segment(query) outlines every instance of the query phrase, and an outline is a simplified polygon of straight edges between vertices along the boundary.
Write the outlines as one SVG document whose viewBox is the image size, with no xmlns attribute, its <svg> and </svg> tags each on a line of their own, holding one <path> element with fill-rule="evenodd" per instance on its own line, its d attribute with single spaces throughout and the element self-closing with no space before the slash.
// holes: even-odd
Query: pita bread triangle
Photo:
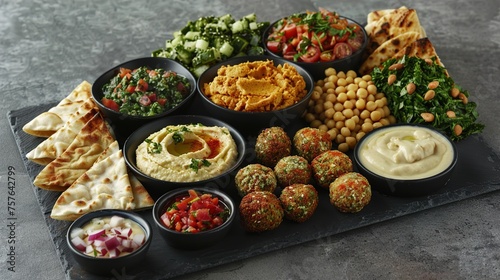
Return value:
<svg viewBox="0 0 500 280">
<path fill-rule="evenodd" d="M 108 146 L 115 141 L 114 137 L 111 132 L 101 114 L 97 113 L 93 118 L 86 123 L 79 133 L 65 151 L 58 157 L 47 165 L 37 176 L 34 181 L 34 185 L 43 189 L 55 191 L 64 191 L 79 177 L 89 169 Z"/>
<path fill-rule="evenodd" d="M 149 193 L 139 180 L 127 169 L 130 182 L 134 196 L 134 200 L 136 208 L 134 209 L 139 209 L 148 208 L 154 205 L 154 201 L 152 197 L 151 197 Z M 114 141 L 99 157 L 96 162 L 97 163 L 115 153 L 120 150 L 119 146 L 117 141 Z"/>
<path fill-rule="evenodd" d="M 396 13 L 396 10 L 409 9 L 405 6 L 401 6 L 400 8 L 396 9 L 389 9 L 377 10 L 370 12 L 367 16 L 367 23 L 365 27 L 367 34 L 371 34 L 378 21 L 384 16 L 388 14 L 395 13 Z M 421 37 L 425 37 L 426 33 L 425 29 L 421 25 Z"/>
<path fill-rule="evenodd" d="M 51 213 L 51 217 L 55 219 L 66 220 L 73 220 L 86 213 L 97 210 L 104 209 L 112 209 L 131 210 L 135 208 L 134 197 L 121 149 L 108 157 L 96 163 L 73 183 L 70 187 L 61 194 L 54 206 Z"/>
<path fill-rule="evenodd" d="M 380 46 L 385 42 L 404 33 L 411 32 L 415 32 L 419 34 L 420 38 L 426 35 L 422 33 L 422 29 L 416 10 L 404 7 L 404 8 L 397 9 L 382 16 L 375 24 L 369 35 L 369 43 L 367 47 L 367 52 L 371 54 Z"/>
<path fill-rule="evenodd" d="M 417 40 L 408 45 L 395 54 L 393 58 L 400 58 L 404 56 L 415 56 L 424 59 L 431 59 L 435 57 L 435 62 L 441 66 L 445 67 L 444 66 L 438 56 L 434 47 L 429 39 L 430 38 L 425 37 Z"/>
<path fill-rule="evenodd" d="M 401 50 L 415 41 L 419 38 L 420 34 L 416 32 L 406 32 L 389 40 L 385 42 L 371 54 L 368 57 L 363 63 L 358 71 L 363 75 L 368 74 L 376 67 L 380 66 L 388 59 L 392 58 L 397 53 Z"/>
<path fill-rule="evenodd" d="M 46 165 L 62 154 L 72 142 L 83 127 L 99 110 L 91 98 L 80 106 L 78 110 L 72 114 L 64 126 L 59 129 L 53 134 L 28 153 L 25 155 L 29 160 L 42 165 Z"/>
<path fill-rule="evenodd" d="M 31 135 L 39 137 L 48 137 L 54 133 L 65 124 L 65 123 L 69 118 L 77 109 L 83 103 L 91 97 L 91 85 L 88 81 L 83 81 L 66 97 L 55 106 L 49 109 L 48 112 L 44 112 L 37 116 L 32 120 L 23 126 L 22 130 Z"/>
<path fill-rule="evenodd" d="M 136 209 L 140 209 L 149 208 L 153 206 L 155 202 L 146 189 L 142 184 L 134 175 L 129 172 L 129 178 L 132 188 L 133 194 L 134 192 L 134 200 L 136 204 Z"/>
</svg>

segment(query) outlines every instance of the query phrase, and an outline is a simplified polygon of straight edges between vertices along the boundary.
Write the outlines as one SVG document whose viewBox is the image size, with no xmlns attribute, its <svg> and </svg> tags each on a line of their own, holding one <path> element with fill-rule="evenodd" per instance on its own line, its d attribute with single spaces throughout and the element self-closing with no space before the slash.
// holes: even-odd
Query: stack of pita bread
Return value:
<svg viewBox="0 0 500 280">
<path fill-rule="evenodd" d="M 359 70 L 362 75 L 369 74 L 374 68 L 379 67 L 387 60 L 391 58 L 399 58 L 405 55 L 410 56 L 416 56 L 424 59 L 428 58 L 430 59 L 435 58 L 437 63 L 442 65 L 430 40 L 426 37 L 426 33 L 419 20 L 416 10 L 403 6 L 397 9 L 387 9 L 374 11 L 368 14 L 365 29 L 368 35 L 369 42 L 366 51 L 367 57 Z"/>
<path fill-rule="evenodd" d="M 52 209 L 51 218 L 61 220 L 74 220 L 84 214 L 93 211 L 101 209 L 111 209 L 134 210 L 152 207 L 154 202 L 144 186 L 129 172 L 118 144 L 108 124 L 103 117 L 91 96 L 91 86 L 88 82 L 84 81 L 59 103 L 47 111 L 40 114 L 22 128 L 29 135 L 47 138 L 25 156 L 30 160 L 44 166 L 34 180 L 34 185 L 45 190 L 62 192 Z"/>
</svg>

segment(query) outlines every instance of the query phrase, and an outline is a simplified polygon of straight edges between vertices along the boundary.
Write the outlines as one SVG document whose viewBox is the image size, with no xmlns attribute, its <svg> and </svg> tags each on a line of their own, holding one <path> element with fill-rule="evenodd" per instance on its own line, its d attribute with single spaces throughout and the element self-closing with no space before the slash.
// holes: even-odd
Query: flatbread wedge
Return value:
<svg viewBox="0 0 500 280">
<path fill-rule="evenodd" d="M 425 37 L 425 35 L 422 31 L 423 29 L 421 26 L 416 10 L 404 8 L 400 8 L 381 17 L 376 23 L 369 35 L 369 42 L 367 48 L 367 52 L 371 54 L 384 43 L 389 40 L 408 32 L 415 32 L 419 34 L 419 38 Z"/>
<path fill-rule="evenodd" d="M 83 81 L 66 97 L 55 106 L 51 108 L 46 112 L 41 113 L 32 120 L 23 126 L 23 131 L 31 135 L 39 137 L 48 137 L 54 133 L 65 124 L 65 123 L 69 118 L 81 105 L 83 103 L 91 97 L 91 85 L 88 81 Z"/>
<path fill-rule="evenodd" d="M 134 196 L 135 208 L 136 210 L 141 209 L 145 209 L 149 208 L 153 206 L 155 202 L 141 182 L 132 174 L 129 171 L 129 178 Z"/>
<path fill-rule="evenodd" d="M 421 33 L 413 32 L 406 32 L 389 40 L 383 44 L 371 54 L 368 57 L 363 63 L 360 68 L 359 71 L 362 75 L 369 74 L 374 68 L 382 65 L 386 60 L 391 58 L 394 56 L 406 47 L 418 39 Z"/>
<path fill-rule="evenodd" d="M 109 209 L 132 210 L 136 208 L 136 204 L 132 187 L 128 176 L 127 169 L 121 150 L 118 151 L 96 163 L 86 172 L 81 176 L 66 190 L 60 195 L 52 209 L 51 218 L 61 220 L 74 220 L 84 214 L 93 211 L 103 209 Z"/>
<path fill-rule="evenodd" d="M 396 9 L 389 9 L 377 10 L 370 12 L 367 16 L 367 23 L 365 27 L 365 32 L 366 30 L 367 34 L 371 34 L 372 31 L 376 25 L 379 20 L 384 16 L 388 14 L 394 13 L 397 11 L 395 10 L 409 9 L 405 6 L 401 6 L 400 8 Z M 426 32 L 422 25 L 421 27 L 421 35 L 422 37 L 426 37 Z"/>
<path fill-rule="evenodd" d="M 400 58 L 404 56 L 415 56 L 424 59 L 430 59 L 435 58 L 435 62 L 441 66 L 445 67 L 438 56 L 434 47 L 429 38 L 425 37 L 417 40 L 408 45 L 402 49 L 393 56 L 395 58 Z"/>
<path fill-rule="evenodd" d="M 61 155 L 51 162 L 38 174 L 34 180 L 34 185 L 45 190 L 58 191 L 64 191 L 79 177 L 92 166 L 100 155 L 109 145 L 115 141 L 114 137 L 103 117 L 98 113 L 89 121 L 85 125 L 76 137 L 68 147 Z"/>
<path fill-rule="evenodd" d="M 68 147 L 75 138 L 86 123 L 99 112 L 99 110 L 92 99 L 88 99 L 74 114 L 72 114 L 64 126 L 59 129 L 53 134 L 42 142 L 32 150 L 25 155 L 30 160 L 41 165 L 46 165 L 62 154 Z"/>
<path fill-rule="evenodd" d="M 367 19 L 367 23 L 365 27 L 365 32 L 366 30 L 367 34 L 371 34 L 378 21 L 384 16 L 391 13 L 394 13 L 397 9 L 383 9 L 381 10 L 376 10 L 369 13 L 368 12 Z M 408 9 L 406 6 L 402 6 L 398 9 Z"/>
</svg>

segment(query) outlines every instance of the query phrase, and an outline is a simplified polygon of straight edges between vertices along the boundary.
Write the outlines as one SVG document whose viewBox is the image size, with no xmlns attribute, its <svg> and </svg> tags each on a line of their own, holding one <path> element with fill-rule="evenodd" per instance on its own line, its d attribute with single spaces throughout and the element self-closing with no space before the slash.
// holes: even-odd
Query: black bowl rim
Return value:
<svg viewBox="0 0 500 280">
<path fill-rule="evenodd" d="M 200 187 L 190 187 L 192 188 L 180 188 L 172 190 L 164 194 L 159 198 L 158 198 L 153 207 L 152 214 L 155 223 L 158 228 L 173 235 L 184 236 L 188 235 L 192 235 L 201 236 L 211 234 L 224 230 L 231 226 L 236 214 L 236 207 L 234 202 L 229 195 L 220 190 L 214 188 Z M 192 189 L 202 194 L 206 193 L 211 194 L 223 199 L 223 202 L 226 204 L 230 211 L 230 215 L 223 224 L 217 227 L 204 231 L 198 232 L 193 234 L 181 232 L 176 231 L 168 228 L 164 225 L 160 219 L 162 213 L 160 213 L 165 207 L 168 202 L 175 197 L 181 194 L 187 193 L 191 189 Z"/>
<path fill-rule="evenodd" d="M 137 213 L 125 210 L 111 209 L 101 209 L 103 210 L 98 210 L 87 213 L 79 217 L 79 218 L 72 222 L 67 231 L 66 235 L 66 239 L 68 246 L 72 252 L 82 258 L 90 260 L 110 262 L 119 260 L 130 259 L 148 249 L 149 245 L 152 241 L 152 228 L 149 222 L 138 214 Z M 119 256 L 115 258 L 100 258 L 89 256 L 81 252 L 75 248 L 71 241 L 71 232 L 74 228 L 82 226 L 91 221 L 92 219 L 100 217 L 108 217 L 116 215 L 129 219 L 135 222 L 144 230 L 146 237 L 146 241 L 138 249 L 134 251 L 129 254 L 123 256 Z"/>
<path fill-rule="evenodd" d="M 431 181 L 453 171 L 458 161 L 458 152 L 455 143 L 443 132 L 429 125 L 413 123 L 394 123 L 377 128 L 364 135 L 356 145 L 353 153 L 355 164 L 361 169 L 369 175 L 388 182 L 393 182 L 418 183 L 422 182 Z M 382 130 L 398 126 L 421 127 L 442 135 L 450 144 L 452 148 L 453 152 L 453 158 L 451 164 L 447 168 L 440 172 L 431 176 L 423 178 L 413 179 L 399 179 L 387 177 L 378 174 L 370 170 L 363 165 L 359 157 L 359 151 L 364 141 L 369 138 L 368 136 L 376 133 L 380 133 Z"/>
<path fill-rule="evenodd" d="M 342 16 L 338 17 L 346 19 L 349 21 L 356 24 L 361 27 L 364 36 L 364 40 L 362 46 L 357 51 L 353 53 L 349 56 L 341 59 L 330 61 L 325 62 L 321 61 L 310 63 L 301 61 L 293 62 L 300 66 L 307 65 L 311 66 L 317 64 L 335 64 L 344 62 L 348 61 L 357 55 L 364 52 L 368 44 L 368 35 L 364 27 L 358 22 L 348 17 Z M 274 25 L 281 20 L 288 17 L 283 17 L 273 22 L 266 28 L 262 34 L 262 38 L 261 39 L 264 49 L 268 55 L 274 57 L 283 58 L 283 57 L 272 52 L 268 49 L 266 44 L 268 36 Z M 306 14 L 304 13 L 298 13 L 301 14 Z M 352 70 L 357 70 L 356 68 Z"/>
<path fill-rule="evenodd" d="M 173 184 L 181 186 L 189 186 L 194 184 L 199 185 L 213 181 L 226 176 L 232 172 L 245 160 L 246 150 L 246 142 L 241 133 L 236 129 L 234 127 L 223 121 L 212 117 L 201 115 L 173 115 L 167 117 L 158 119 L 144 125 L 132 132 L 125 141 L 123 147 L 122 152 L 127 166 L 132 169 L 132 171 L 149 180 L 161 184 Z M 232 136 L 239 138 L 239 141 L 235 139 L 236 144 L 241 143 L 242 145 L 241 149 L 242 153 L 238 155 L 236 162 L 224 172 L 214 177 L 198 181 L 186 182 L 176 182 L 161 180 L 148 175 L 139 170 L 136 165 L 135 160 L 131 161 L 127 154 L 130 145 L 131 139 L 137 137 L 138 134 L 145 135 L 143 140 L 147 138 L 152 133 L 158 131 L 149 131 L 151 127 L 155 127 L 160 123 L 165 123 L 166 126 L 171 124 L 166 123 L 171 119 L 192 119 L 194 120 L 180 123 L 178 124 L 199 123 L 204 124 L 202 120 L 217 123 L 221 126 L 228 128 Z"/>
<path fill-rule="evenodd" d="M 217 108 L 225 112 L 232 113 L 241 114 L 241 116 L 249 116 L 263 114 L 274 114 L 272 113 L 280 114 L 280 112 L 291 110 L 299 106 L 304 102 L 308 102 L 314 91 L 314 86 L 315 82 L 311 74 L 306 69 L 299 65 L 295 62 L 287 60 L 281 57 L 277 56 L 274 57 L 266 55 L 253 55 L 249 56 L 243 56 L 233 57 L 218 63 L 212 66 L 203 72 L 198 79 L 196 83 L 196 87 L 199 94 L 204 101 Z M 304 78 L 306 80 L 307 78 L 306 85 L 308 81 L 311 83 L 311 87 L 308 91 L 306 95 L 298 102 L 288 107 L 279 110 L 259 112 L 235 111 L 222 106 L 216 104 L 205 95 L 202 88 L 201 82 L 205 77 L 210 70 L 217 69 L 225 65 L 229 65 L 236 61 L 240 61 L 241 59 L 241 63 L 248 61 L 262 61 L 271 60 L 276 64 L 282 64 L 286 63 L 291 65 L 295 67 Z"/>
<path fill-rule="evenodd" d="M 125 118 L 129 118 L 133 120 L 151 120 L 163 117 L 170 114 L 175 111 L 181 107 L 191 99 L 196 93 L 196 86 L 197 80 L 191 72 L 190 70 L 180 63 L 172 59 L 161 57 L 141 57 L 123 62 L 110 68 L 97 77 L 92 85 L 91 92 L 94 102 L 103 110 L 110 114 L 121 116 Z M 98 97 L 96 99 L 96 92 L 102 93 L 102 89 L 97 88 L 97 81 L 99 81 L 112 72 L 114 72 L 121 67 L 138 62 L 144 61 L 144 66 L 148 66 L 148 64 L 157 61 L 162 62 L 167 64 L 171 64 L 175 65 L 185 71 L 185 73 L 178 73 L 187 78 L 192 85 L 192 87 L 189 94 L 175 107 L 152 116 L 139 116 L 123 114 L 110 109 L 102 104 Z M 169 70 L 166 67 L 162 69 Z"/>
</svg>

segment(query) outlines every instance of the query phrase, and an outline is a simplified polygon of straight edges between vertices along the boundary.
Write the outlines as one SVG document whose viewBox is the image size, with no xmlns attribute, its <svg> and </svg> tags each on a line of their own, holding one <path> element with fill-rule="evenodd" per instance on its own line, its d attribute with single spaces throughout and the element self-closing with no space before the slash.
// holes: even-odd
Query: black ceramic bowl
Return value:
<svg viewBox="0 0 500 280">
<path fill-rule="evenodd" d="M 225 237 L 232 226 L 236 212 L 236 208 L 234 203 L 230 197 L 223 192 L 217 189 L 201 187 L 195 188 L 182 188 L 171 191 L 165 194 L 158 199 L 155 204 L 152 212 L 155 223 L 161 236 L 170 246 L 181 249 L 189 249 L 189 250 L 206 248 L 206 247 L 214 245 Z M 220 202 L 229 210 L 229 216 L 222 225 L 208 230 L 195 233 L 178 232 L 169 228 L 162 222 L 161 217 L 176 198 L 180 196 L 188 194 L 188 189 L 192 189 L 201 195 L 202 194 L 207 193 L 212 195 L 212 197 L 218 197 Z"/>
<path fill-rule="evenodd" d="M 308 103 L 312 95 L 314 86 L 314 82 L 310 74 L 303 68 L 291 62 L 279 57 L 263 56 L 242 56 L 229 59 L 213 66 L 205 71 L 199 78 L 197 84 L 198 92 L 201 97 L 201 101 L 207 111 L 210 115 L 227 122 L 239 129 L 251 132 L 257 131 L 263 128 L 275 126 L 280 126 L 285 127 L 291 124 L 297 119 L 301 117 L 307 109 Z M 204 84 L 212 82 L 217 75 L 217 71 L 221 66 L 234 65 L 251 61 L 265 61 L 272 60 L 275 65 L 282 65 L 286 63 L 293 65 L 305 80 L 307 93 L 303 99 L 295 104 L 286 108 L 280 110 L 265 112 L 245 112 L 232 110 L 218 105 L 213 102 L 205 95 L 203 90 Z"/>
<path fill-rule="evenodd" d="M 101 275 L 113 275 L 113 273 L 121 273 L 125 268 L 128 271 L 132 270 L 140 265 L 141 261 L 145 258 L 152 240 L 152 229 L 150 225 L 146 220 L 136 213 L 122 210 L 108 210 L 110 209 L 91 212 L 82 216 L 73 222 L 68 229 L 66 236 L 67 243 L 72 256 L 81 267 L 83 269 L 91 273 Z M 114 216 L 115 215 L 128 219 L 129 219 L 137 223 L 143 230 L 146 236 L 144 244 L 134 251 L 128 254 L 114 258 L 102 258 L 89 256 L 76 249 L 71 240 L 71 232 L 77 228 L 81 228 L 95 218 L 108 217 Z"/>
<path fill-rule="evenodd" d="M 458 160 L 458 154 L 455 144 L 444 134 L 429 126 L 417 124 L 405 124 L 399 123 L 378 128 L 366 134 L 356 145 L 354 151 L 354 160 L 357 170 L 366 177 L 373 189 L 378 191 L 383 194 L 408 197 L 429 195 L 436 192 L 445 187 L 452 175 Z M 369 167 L 363 160 L 363 149 L 373 149 L 376 145 L 368 141 L 374 137 L 386 135 L 392 130 L 407 129 L 411 130 L 423 129 L 443 142 L 447 148 L 448 157 L 444 156 L 442 158 L 447 158 L 444 163 L 442 168 L 434 174 L 427 174 L 418 178 L 408 172 L 400 175 L 381 175 L 381 171 L 373 167 Z M 390 155 L 391 151 L 385 154 Z M 381 162 L 376 163 L 381 166 Z M 411 168 L 416 170 L 416 167 Z"/>
<path fill-rule="evenodd" d="M 196 91 L 196 79 L 188 69 L 179 63 L 170 59 L 158 57 L 144 57 L 125 62 L 115 66 L 101 74 L 94 82 L 92 86 L 92 94 L 93 98 L 100 110 L 109 121 L 114 130 L 121 138 L 125 138 L 132 132 L 140 126 L 157 119 L 174 114 L 180 114 L 184 108 L 188 107 Z M 190 84 L 190 89 L 189 93 L 182 102 L 175 107 L 156 115 L 147 117 L 128 115 L 115 111 L 103 105 L 101 101 L 103 97 L 103 86 L 108 83 L 114 76 L 118 74 L 120 68 L 135 69 L 146 65 L 150 69 L 162 69 L 174 71 L 178 74 L 187 78 Z"/>
<path fill-rule="evenodd" d="M 353 52 L 350 56 L 340 59 L 336 59 L 331 61 L 325 62 L 318 61 L 309 63 L 301 61 L 294 62 L 309 72 L 314 79 L 314 81 L 322 80 L 326 77 L 325 72 L 326 69 L 331 68 L 335 69 L 337 72 L 342 71 L 346 72 L 350 70 L 358 71 L 363 61 L 363 53 L 367 46 L 368 42 L 368 37 L 366 32 L 362 25 L 351 19 L 346 17 L 339 17 L 347 19 L 349 23 L 357 24 L 361 28 L 363 35 L 364 40 L 362 45 L 357 51 Z M 279 19 L 272 23 L 263 33 L 262 40 L 263 46 L 267 54 L 272 57 L 283 58 L 282 56 L 277 54 L 270 51 L 267 45 L 269 34 L 272 34 L 273 28 L 281 19 Z"/>
<path fill-rule="evenodd" d="M 211 117 L 194 115 L 175 115 L 154 121 L 143 126 L 132 133 L 127 139 L 124 144 L 123 149 L 124 156 L 126 163 L 132 172 L 143 184 L 153 198 L 157 198 L 169 191 L 176 188 L 202 186 L 208 186 L 216 188 L 226 188 L 230 183 L 232 176 L 232 172 L 236 170 L 243 161 L 246 153 L 246 143 L 241 134 L 231 126 L 224 122 Z M 192 182 L 172 182 L 156 179 L 144 173 L 137 167 L 136 160 L 136 149 L 149 135 L 160 130 L 169 125 L 195 124 L 200 123 L 206 126 L 216 126 L 228 128 L 237 146 L 238 154 L 236 161 L 233 166 L 229 168 L 223 173 L 213 178 L 209 179 Z"/>
</svg>

